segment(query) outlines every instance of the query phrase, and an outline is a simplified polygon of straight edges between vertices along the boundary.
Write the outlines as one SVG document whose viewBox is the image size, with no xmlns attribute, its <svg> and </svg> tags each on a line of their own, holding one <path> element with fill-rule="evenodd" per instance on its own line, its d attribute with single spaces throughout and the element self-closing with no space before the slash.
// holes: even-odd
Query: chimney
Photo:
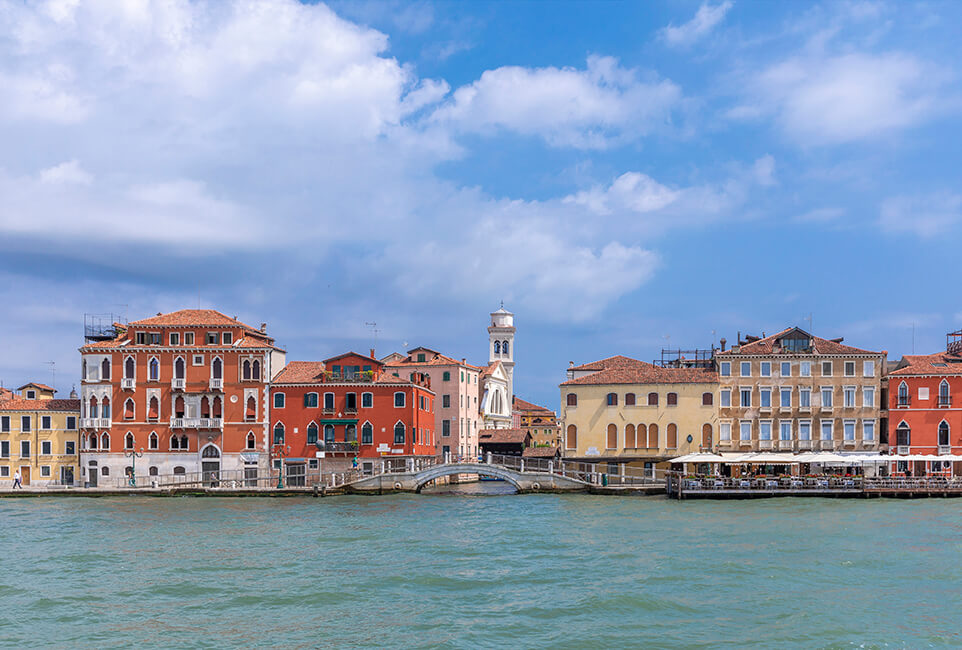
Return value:
<svg viewBox="0 0 962 650">
<path fill-rule="evenodd" d="M 375 352 L 375 348 L 371 348 L 370 351 L 370 356 L 372 359 L 376 359 Z"/>
<path fill-rule="evenodd" d="M 462 358 L 462 364 L 467 365 L 466 362 L 466 358 Z"/>
<path fill-rule="evenodd" d="M 573 361 L 569 361 L 569 368 L 573 368 L 575 364 L 574 363 Z"/>
<path fill-rule="evenodd" d="M 261 323 L 260 327 L 260 331 L 262 332 L 266 332 L 267 323 Z"/>
<path fill-rule="evenodd" d="M 723 353 L 726 349 L 727 341 L 724 337 L 720 339 L 721 350 Z"/>
</svg>

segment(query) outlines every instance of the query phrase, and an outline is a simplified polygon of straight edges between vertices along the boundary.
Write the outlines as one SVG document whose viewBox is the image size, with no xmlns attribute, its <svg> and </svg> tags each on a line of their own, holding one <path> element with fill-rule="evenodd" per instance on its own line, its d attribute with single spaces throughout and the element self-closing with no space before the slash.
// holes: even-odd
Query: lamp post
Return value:
<svg viewBox="0 0 962 650">
<path fill-rule="evenodd" d="M 272 455 L 280 460 L 278 481 L 277 488 L 280 489 L 284 489 L 283 478 L 283 472 L 284 468 L 283 461 L 284 457 L 289 456 L 291 449 L 289 445 L 286 446 L 282 443 L 275 443 L 272 447 Z"/>
<path fill-rule="evenodd" d="M 136 451 L 132 449 L 124 451 L 124 456 L 132 459 L 131 472 L 129 479 L 129 485 L 136 488 L 135 467 L 136 459 L 142 457 L 144 451 L 141 447 L 140 450 Z"/>
</svg>

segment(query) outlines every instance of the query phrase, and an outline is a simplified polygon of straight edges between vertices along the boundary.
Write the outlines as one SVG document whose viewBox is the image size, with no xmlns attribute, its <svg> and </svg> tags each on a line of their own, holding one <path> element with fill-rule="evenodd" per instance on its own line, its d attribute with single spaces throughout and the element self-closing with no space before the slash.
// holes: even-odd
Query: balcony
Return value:
<svg viewBox="0 0 962 650">
<path fill-rule="evenodd" d="M 798 446 L 799 450 L 808 450 L 812 449 L 812 440 L 798 440 Z"/>
<path fill-rule="evenodd" d="M 211 378 L 209 381 L 209 386 L 210 390 L 215 391 L 223 391 L 223 378 Z"/>
<path fill-rule="evenodd" d="M 121 388 L 124 390 L 135 390 L 135 378 L 123 378 L 121 381 Z"/>
<path fill-rule="evenodd" d="M 355 453 L 358 449 L 358 444 L 356 441 L 340 442 L 326 442 L 322 440 L 318 440 L 315 444 L 318 450 L 321 451 L 335 453 Z"/>
<path fill-rule="evenodd" d="M 856 445 L 856 441 L 853 437 L 853 439 L 845 438 L 847 439 L 843 439 L 842 443 L 844 447 L 855 447 Z"/>
<path fill-rule="evenodd" d="M 832 450 L 834 447 L 834 440 L 819 440 L 820 449 L 825 450 Z"/>
<path fill-rule="evenodd" d="M 951 396 L 940 395 L 938 398 L 938 408 L 951 408 Z"/>
<path fill-rule="evenodd" d="M 937 449 L 938 455 L 948 455 L 952 453 L 951 446 L 949 445 L 939 445 Z"/>
<path fill-rule="evenodd" d="M 170 420 L 170 428 L 185 428 L 185 424 L 186 418 L 182 418 L 172 417 Z"/>
<path fill-rule="evenodd" d="M 80 418 L 80 425 L 82 429 L 88 429 L 97 428 L 98 426 L 99 419 L 95 418 Z"/>
<path fill-rule="evenodd" d="M 336 415 L 336 409 L 332 407 L 324 407 L 322 410 L 322 414 L 325 416 L 332 416 Z"/>
<path fill-rule="evenodd" d="M 186 384 L 186 380 L 183 378 L 173 378 L 171 381 L 172 390 L 179 390 L 184 391 Z"/>
<path fill-rule="evenodd" d="M 348 415 L 357 415 L 358 411 L 357 407 L 355 406 L 349 406 L 345 408 L 345 414 Z"/>
<path fill-rule="evenodd" d="M 910 445 L 897 445 L 896 450 L 896 455 L 910 455 Z"/>
<path fill-rule="evenodd" d="M 777 440 L 773 441 L 775 445 L 775 448 L 781 450 L 789 450 L 789 451 L 793 449 L 793 440 Z"/>
<path fill-rule="evenodd" d="M 773 441 L 769 439 L 770 440 L 758 440 L 758 449 L 773 449 Z"/>
<path fill-rule="evenodd" d="M 909 408 L 911 404 L 911 399 L 907 396 L 899 396 L 897 402 L 897 408 Z"/>
<path fill-rule="evenodd" d="M 198 428 L 202 429 L 219 430 L 223 428 L 223 418 L 205 418 L 203 417 L 199 419 Z"/>
<path fill-rule="evenodd" d="M 207 429 L 218 430 L 223 428 L 223 418 L 205 418 L 171 417 L 170 422 L 171 428 L 190 429 Z"/>
</svg>

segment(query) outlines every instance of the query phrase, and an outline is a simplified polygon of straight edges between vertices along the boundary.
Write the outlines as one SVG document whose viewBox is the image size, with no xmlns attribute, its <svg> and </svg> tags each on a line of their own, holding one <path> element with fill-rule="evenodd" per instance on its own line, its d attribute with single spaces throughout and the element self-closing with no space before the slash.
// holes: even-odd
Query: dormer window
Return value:
<svg viewBox="0 0 962 650">
<path fill-rule="evenodd" d="M 26 399 L 31 399 L 31 400 L 36 398 L 36 392 L 33 390 L 30 390 L 26 391 Z"/>
<path fill-rule="evenodd" d="M 208 331 L 206 334 L 206 345 L 218 345 L 220 342 L 220 332 L 212 332 Z"/>
<path fill-rule="evenodd" d="M 225 345 L 231 345 L 233 342 L 232 336 L 232 332 L 222 332 L 222 343 Z"/>
</svg>

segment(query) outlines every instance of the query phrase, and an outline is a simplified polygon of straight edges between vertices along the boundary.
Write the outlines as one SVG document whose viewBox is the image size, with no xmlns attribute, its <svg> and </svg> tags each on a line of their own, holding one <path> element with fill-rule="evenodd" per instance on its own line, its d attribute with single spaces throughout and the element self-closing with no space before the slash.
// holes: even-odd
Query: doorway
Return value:
<svg viewBox="0 0 962 650">
<path fill-rule="evenodd" d="M 220 451 L 214 444 L 209 444 L 202 450 L 201 455 L 202 461 L 201 465 L 202 473 L 202 480 L 204 484 L 210 484 L 211 487 L 215 487 L 219 484 L 220 476 Z"/>
<path fill-rule="evenodd" d="M 71 466 L 62 466 L 60 469 L 60 481 L 61 485 L 74 485 L 74 468 Z"/>
<path fill-rule="evenodd" d="M 306 485 L 306 465 L 302 463 L 289 463 L 285 465 L 287 484 L 290 487 L 302 487 Z"/>
<path fill-rule="evenodd" d="M 89 466 L 87 470 L 87 477 L 88 475 L 87 483 L 88 487 L 96 488 L 98 485 L 98 476 L 99 470 L 98 466 L 97 461 L 90 461 Z"/>
<path fill-rule="evenodd" d="M 21 466 L 20 471 L 22 479 L 22 485 L 30 485 L 30 466 Z"/>
</svg>

